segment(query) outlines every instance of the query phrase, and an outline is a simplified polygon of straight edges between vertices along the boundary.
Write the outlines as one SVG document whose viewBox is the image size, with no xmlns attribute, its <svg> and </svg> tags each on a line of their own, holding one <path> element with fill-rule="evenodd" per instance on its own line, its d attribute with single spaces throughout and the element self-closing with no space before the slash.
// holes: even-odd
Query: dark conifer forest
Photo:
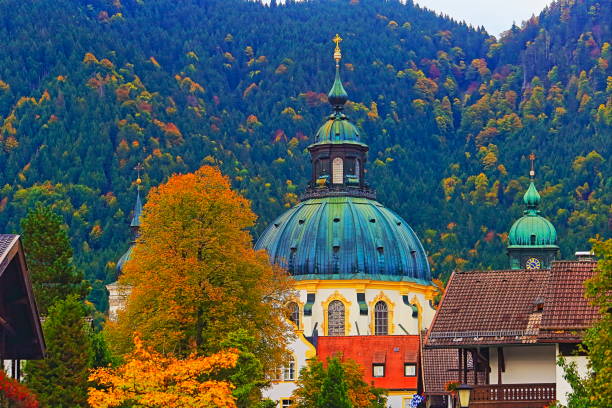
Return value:
<svg viewBox="0 0 612 408">
<path fill-rule="evenodd" d="M 342 77 L 350 99 L 346 112 L 361 129 L 370 148 L 368 178 L 382 203 L 399 213 L 415 229 L 428 253 L 434 273 L 444 277 L 454 269 L 508 267 L 505 249 L 509 227 L 523 212 L 522 196 L 528 185 L 529 153 L 536 152 L 536 184 L 542 196 L 541 212 L 555 224 L 563 257 L 590 248 L 589 237 L 610 235 L 612 194 L 612 2 L 601 0 L 559 0 L 519 26 L 512 26 L 498 39 L 480 29 L 413 5 L 393 0 L 316 0 L 267 5 L 239 0 L 0 0 L 0 232 L 19 232 L 20 220 L 37 201 L 50 205 L 67 223 L 78 266 L 93 285 L 91 298 L 101 310 L 105 308 L 104 284 L 116 279 L 115 263 L 130 242 L 129 221 L 136 194 L 134 166 L 143 163 L 143 192 L 174 174 L 192 171 L 204 164 L 217 164 L 240 192 L 250 199 L 259 219 L 254 238 L 277 216 L 296 203 L 311 174 L 307 145 L 330 110 L 326 97 L 334 76 L 332 37 L 338 32 L 343 38 Z"/>
</svg>

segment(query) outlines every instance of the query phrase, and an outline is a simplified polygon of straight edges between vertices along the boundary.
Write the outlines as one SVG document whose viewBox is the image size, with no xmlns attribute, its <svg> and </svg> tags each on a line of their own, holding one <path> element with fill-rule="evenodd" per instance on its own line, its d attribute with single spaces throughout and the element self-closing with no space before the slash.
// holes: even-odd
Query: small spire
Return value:
<svg viewBox="0 0 612 408">
<path fill-rule="evenodd" d="M 342 111 L 344 105 L 348 99 L 348 95 L 342 84 L 340 77 L 340 62 L 342 57 L 341 50 L 339 45 L 342 39 L 338 34 L 332 40 L 336 45 L 333 56 L 336 63 L 336 73 L 334 82 L 332 88 L 328 94 L 328 98 L 329 102 L 333 107 L 336 112 Z"/>
<path fill-rule="evenodd" d="M 137 186 L 137 195 L 136 202 L 134 208 L 132 220 L 130 224 L 130 227 L 137 230 L 141 224 L 142 209 L 143 209 L 140 193 L 141 188 L 142 180 L 140 176 L 140 172 L 145 169 L 140 162 L 134 168 L 137 172 L 137 178 L 135 182 Z"/>
<path fill-rule="evenodd" d="M 526 213 L 530 213 L 536 214 L 541 198 L 541 197 L 536 188 L 534 183 L 535 177 L 535 164 L 536 155 L 532 152 L 529 157 L 531 163 L 530 174 L 530 185 L 523 198 L 524 203 L 527 205 L 527 209 Z"/>
</svg>

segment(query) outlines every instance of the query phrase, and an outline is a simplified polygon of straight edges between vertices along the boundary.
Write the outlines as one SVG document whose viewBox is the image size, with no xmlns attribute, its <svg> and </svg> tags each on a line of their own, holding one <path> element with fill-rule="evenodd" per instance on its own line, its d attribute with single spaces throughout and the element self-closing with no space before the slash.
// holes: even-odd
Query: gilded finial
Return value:
<svg viewBox="0 0 612 408">
<path fill-rule="evenodd" d="M 140 172 L 145 169 L 144 168 L 141 163 L 138 163 L 134 168 L 137 172 L 137 178 L 135 182 L 137 185 L 139 190 L 142 182 L 142 180 L 140 176 Z"/>
<path fill-rule="evenodd" d="M 535 153 L 532 152 L 529 156 L 529 158 L 531 162 L 530 177 L 533 179 L 535 176 L 535 170 L 534 165 L 536 157 Z"/>
<path fill-rule="evenodd" d="M 337 66 L 342 58 L 341 54 L 340 43 L 343 39 L 338 35 L 340 34 L 336 34 L 334 38 L 332 40 L 336 45 L 334 52 L 334 61 L 335 59 Z"/>
</svg>

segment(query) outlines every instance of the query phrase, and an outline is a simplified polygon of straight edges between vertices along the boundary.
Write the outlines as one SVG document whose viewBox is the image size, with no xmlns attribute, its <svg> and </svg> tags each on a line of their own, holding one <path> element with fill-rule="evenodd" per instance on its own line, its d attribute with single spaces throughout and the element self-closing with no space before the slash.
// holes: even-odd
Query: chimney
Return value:
<svg viewBox="0 0 612 408">
<path fill-rule="evenodd" d="M 594 253 L 591 251 L 577 251 L 576 253 L 575 251 L 575 256 L 578 261 L 593 261 L 594 259 Z"/>
</svg>

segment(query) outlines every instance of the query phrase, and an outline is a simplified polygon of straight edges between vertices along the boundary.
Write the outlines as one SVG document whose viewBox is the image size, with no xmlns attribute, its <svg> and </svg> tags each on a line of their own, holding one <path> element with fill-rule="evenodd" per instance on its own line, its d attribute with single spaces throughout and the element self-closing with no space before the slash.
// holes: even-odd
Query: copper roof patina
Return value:
<svg viewBox="0 0 612 408">
<path fill-rule="evenodd" d="M 365 198 L 350 197 L 327 197 L 303 201 L 274 221 L 264 232 L 256 244 L 256 249 L 266 249 L 272 262 L 287 268 L 296 279 L 355 279 L 404 280 L 421 281 L 426 284 L 432 279 L 425 252 L 417 236 L 407 223 L 395 213 L 376 201 Z"/>
<path fill-rule="evenodd" d="M 541 198 L 532 179 L 529 187 L 524 196 L 523 200 L 527 208 L 524 212 L 524 216 L 517 220 L 512 226 L 509 233 L 509 248 L 524 247 L 546 247 L 557 248 L 556 244 L 557 236 L 556 230 L 552 223 L 540 215 L 538 208 Z"/>
</svg>

